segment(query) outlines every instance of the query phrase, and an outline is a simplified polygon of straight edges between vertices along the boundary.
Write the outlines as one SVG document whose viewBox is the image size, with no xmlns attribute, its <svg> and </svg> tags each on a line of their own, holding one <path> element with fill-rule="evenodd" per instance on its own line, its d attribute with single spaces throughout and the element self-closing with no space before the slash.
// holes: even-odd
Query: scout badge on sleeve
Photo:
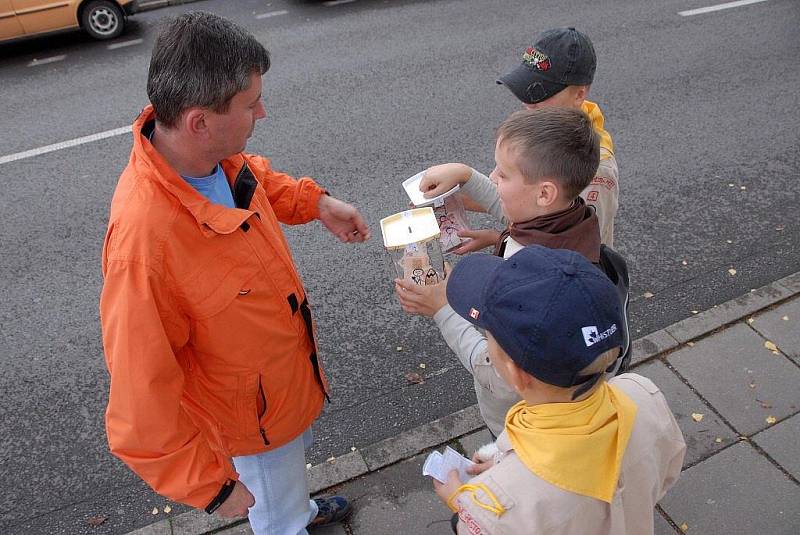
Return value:
<svg viewBox="0 0 800 535">
<path fill-rule="evenodd" d="M 439 240 L 440 232 L 433 209 L 428 207 L 404 211 L 382 219 L 380 223 L 385 247 L 391 258 L 397 277 L 408 279 L 419 285 L 434 285 L 444 279 L 444 261 Z"/>
<path fill-rule="evenodd" d="M 447 254 L 470 239 L 458 237 L 458 232 L 469 229 L 463 202 L 460 196 L 455 194 L 461 189 L 458 185 L 443 194 L 431 199 L 426 199 L 420 190 L 419 185 L 424 175 L 424 171 L 404 181 L 402 185 L 414 207 L 422 207 L 429 206 L 433 208 L 440 231 L 439 239 L 442 249 Z"/>
</svg>

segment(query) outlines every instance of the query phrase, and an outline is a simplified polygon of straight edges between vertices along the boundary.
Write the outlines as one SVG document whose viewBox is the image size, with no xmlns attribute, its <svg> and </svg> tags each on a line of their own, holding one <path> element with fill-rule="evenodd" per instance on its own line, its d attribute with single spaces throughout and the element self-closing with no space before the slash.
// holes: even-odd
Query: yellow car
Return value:
<svg viewBox="0 0 800 535">
<path fill-rule="evenodd" d="M 135 13 L 138 8 L 138 0 L 0 0 L 0 42 L 22 37 L 70 29 L 80 28 L 96 39 L 111 39 L 121 34 L 124 28 L 126 16 Z"/>
</svg>

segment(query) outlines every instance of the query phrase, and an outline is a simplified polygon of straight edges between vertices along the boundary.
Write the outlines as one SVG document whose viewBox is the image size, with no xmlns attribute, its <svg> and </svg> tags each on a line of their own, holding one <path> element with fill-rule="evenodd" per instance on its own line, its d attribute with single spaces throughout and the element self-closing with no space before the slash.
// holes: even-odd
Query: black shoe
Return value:
<svg viewBox="0 0 800 535">
<path fill-rule="evenodd" d="M 347 518 L 352 513 L 352 508 L 348 500 L 341 496 L 332 496 L 325 498 L 315 498 L 314 500 L 318 507 L 318 511 L 317 515 L 308 526 L 310 528 L 326 526 L 339 523 Z"/>
</svg>

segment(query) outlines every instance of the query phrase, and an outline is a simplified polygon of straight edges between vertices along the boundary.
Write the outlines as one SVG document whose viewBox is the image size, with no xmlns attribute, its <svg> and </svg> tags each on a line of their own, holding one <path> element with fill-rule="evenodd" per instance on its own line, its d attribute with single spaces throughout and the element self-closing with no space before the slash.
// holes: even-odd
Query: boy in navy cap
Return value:
<svg viewBox="0 0 800 535">
<path fill-rule="evenodd" d="M 602 243 L 614 248 L 614 222 L 618 208 L 618 170 L 612 138 L 605 128 L 605 119 L 598 105 L 586 100 L 594 77 L 597 61 L 593 44 L 585 34 L 571 27 L 550 29 L 539 34 L 533 44 L 523 51 L 520 64 L 497 80 L 498 84 L 506 86 L 527 110 L 549 107 L 562 107 L 582 110 L 589 116 L 600 141 L 600 163 L 589 184 L 580 191 L 581 198 L 596 210 Z M 430 198 L 447 191 L 457 184 L 462 186 L 462 190 L 474 204 L 468 202 L 468 207 L 478 211 L 487 211 L 505 225 L 509 223 L 497 207 L 497 192 L 488 178 L 466 165 L 452 163 L 429 168 L 419 186 Z M 498 241 L 499 233 L 494 230 L 462 231 L 458 236 L 472 238 L 454 252 L 461 254 L 479 250 Z"/>
<path fill-rule="evenodd" d="M 622 312 L 615 288 L 606 276 L 577 253 L 533 245 L 526 247 L 507 260 L 491 255 L 472 255 L 459 262 L 448 279 L 447 298 L 453 309 L 471 323 L 487 331 L 489 353 L 495 369 L 524 399 L 508 410 L 504 429 L 497 441 L 497 453 L 471 470 L 477 476 L 462 483 L 454 470 L 445 484 L 434 483 L 438 496 L 457 513 L 453 523 L 456 533 L 485 534 L 493 533 L 606 534 L 654 533 L 654 506 L 678 478 L 687 446 L 663 395 L 649 379 L 628 372 L 606 382 L 604 370 L 616 358 L 621 346 Z"/>
</svg>

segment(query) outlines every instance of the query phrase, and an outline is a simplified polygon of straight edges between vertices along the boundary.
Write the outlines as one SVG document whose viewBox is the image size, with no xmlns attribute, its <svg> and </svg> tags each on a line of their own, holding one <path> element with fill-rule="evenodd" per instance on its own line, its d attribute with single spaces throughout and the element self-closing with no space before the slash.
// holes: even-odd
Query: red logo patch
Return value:
<svg viewBox="0 0 800 535">
<path fill-rule="evenodd" d="M 476 320 L 479 318 L 480 312 L 474 308 L 471 308 L 469 312 L 469 316 L 473 319 Z"/>
<path fill-rule="evenodd" d="M 588 192 L 586 200 L 589 201 L 597 201 L 598 197 L 598 191 L 595 190 Z"/>
<path fill-rule="evenodd" d="M 543 71 L 550 70 L 551 64 L 549 57 L 541 52 L 532 47 L 528 47 L 522 57 L 522 62 L 530 67 Z"/>
</svg>

